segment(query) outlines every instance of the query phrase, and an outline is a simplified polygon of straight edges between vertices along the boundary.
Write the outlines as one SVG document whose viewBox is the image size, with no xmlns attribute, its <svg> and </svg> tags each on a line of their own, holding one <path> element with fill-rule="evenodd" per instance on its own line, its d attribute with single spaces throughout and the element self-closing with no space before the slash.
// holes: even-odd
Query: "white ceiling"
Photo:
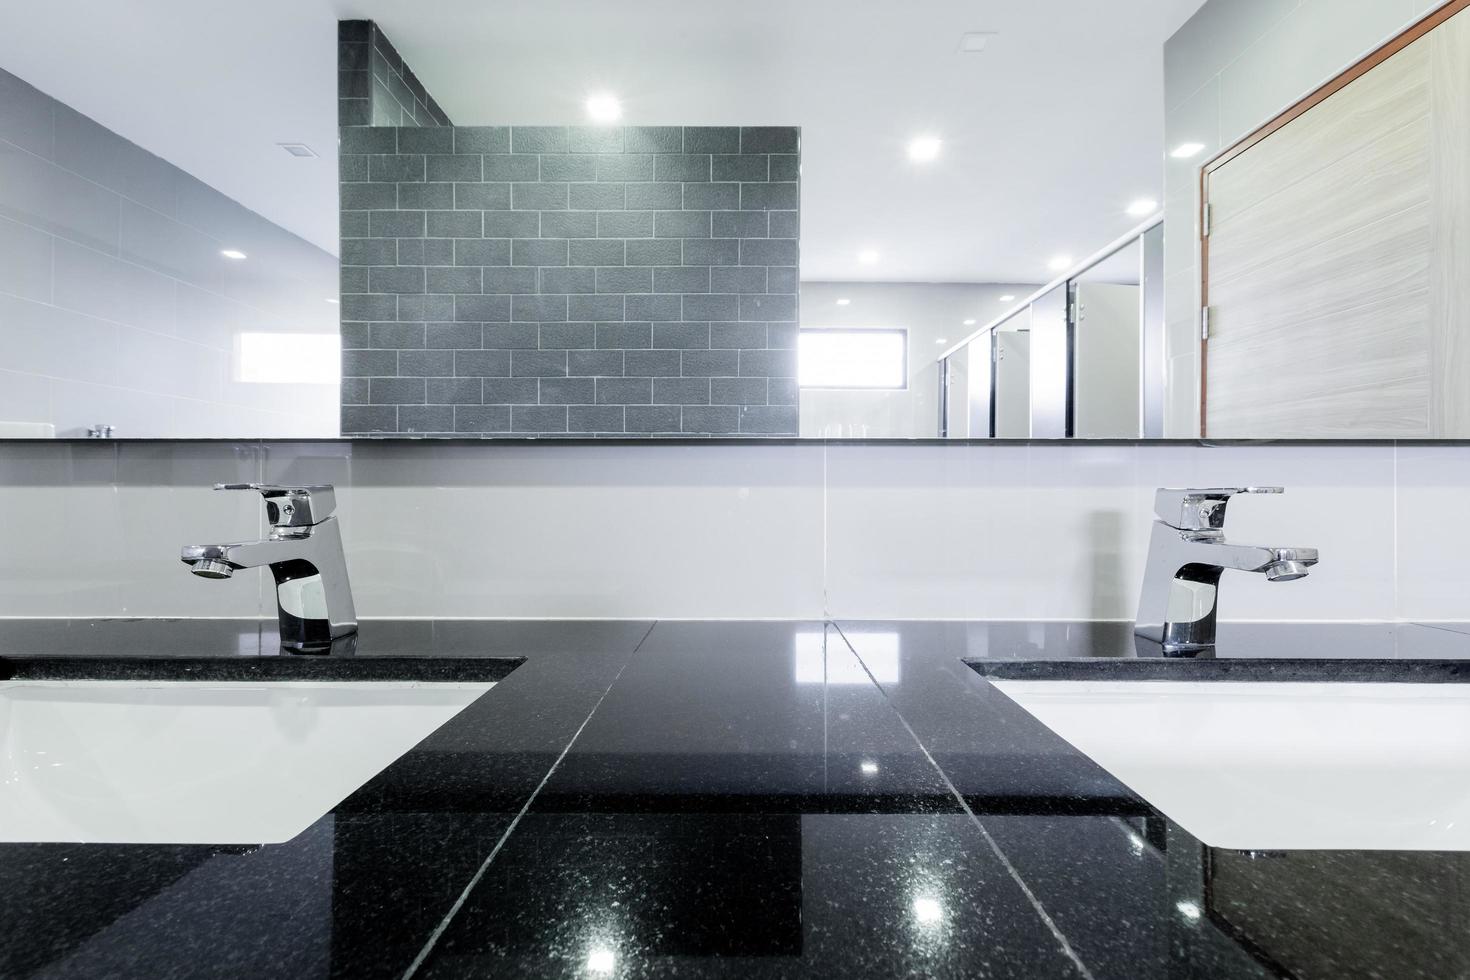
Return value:
<svg viewBox="0 0 1470 980">
<path fill-rule="evenodd" d="M 1135 223 L 1122 209 L 1137 197 L 1160 198 L 1162 174 L 1162 44 L 1204 0 L 913 0 L 743 0 L 721 4 L 666 0 L 257 0 L 240 5 L 178 0 L 0 0 L 0 65 L 318 245 L 336 252 L 335 119 L 335 21 L 338 16 L 376 19 L 456 123 L 573 123 L 583 121 L 581 103 L 590 89 L 608 88 L 621 96 L 633 124 L 793 124 L 803 126 L 803 277 L 811 280 L 1040 281 L 1049 278 L 1046 261 L 1057 254 L 1086 255 Z M 918 169 L 904 158 L 905 141 L 923 131 L 946 140 L 940 162 Z M 999 32 L 981 55 L 955 52 L 965 31 Z M 305 141 L 324 156 L 298 161 L 274 144 Z M 855 254 L 866 247 L 883 253 L 876 266 L 859 266 Z"/>
</svg>

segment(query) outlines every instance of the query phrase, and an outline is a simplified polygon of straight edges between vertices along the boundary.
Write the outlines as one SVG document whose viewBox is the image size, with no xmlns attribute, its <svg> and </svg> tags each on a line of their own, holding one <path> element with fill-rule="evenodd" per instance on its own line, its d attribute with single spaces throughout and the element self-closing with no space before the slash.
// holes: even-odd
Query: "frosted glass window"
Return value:
<svg viewBox="0 0 1470 980">
<path fill-rule="evenodd" d="M 245 383 L 339 384 L 341 377 L 341 347 L 339 334 L 315 334 L 248 332 L 236 335 L 236 379 Z"/>
<path fill-rule="evenodd" d="M 807 388 L 904 389 L 907 381 L 907 331 L 900 329 L 804 329 L 799 333 L 799 385 Z"/>
</svg>

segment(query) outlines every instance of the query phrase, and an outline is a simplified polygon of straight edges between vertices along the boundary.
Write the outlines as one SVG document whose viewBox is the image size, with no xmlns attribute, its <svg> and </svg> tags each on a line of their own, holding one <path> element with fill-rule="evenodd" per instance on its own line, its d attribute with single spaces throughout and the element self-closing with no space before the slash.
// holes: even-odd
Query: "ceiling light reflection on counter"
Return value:
<svg viewBox="0 0 1470 980">
<path fill-rule="evenodd" d="M 588 955 L 586 965 L 588 972 L 600 975 L 613 973 L 616 963 L 616 954 L 611 948 L 599 947 L 591 950 Z"/>
<path fill-rule="evenodd" d="M 918 922 L 927 925 L 938 923 L 943 917 L 943 908 L 940 902 L 929 896 L 918 896 L 913 901 L 913 911 Z"/>
<path fill-rule="evenodd" d="M 870 760 L 863 760 L 860 764 L 860 770 L 863 775 L 869 776 L 876 775 L 879 771 L 879 767 L 876 761 Z"/>
</svg>

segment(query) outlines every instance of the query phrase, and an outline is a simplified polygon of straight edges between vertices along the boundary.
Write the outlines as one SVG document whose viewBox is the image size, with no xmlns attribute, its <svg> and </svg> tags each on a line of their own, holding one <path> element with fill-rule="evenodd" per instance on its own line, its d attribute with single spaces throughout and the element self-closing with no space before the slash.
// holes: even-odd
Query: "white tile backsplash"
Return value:
<svg viewBox="0 0 1470 980">
<path fill-rule="evenodd" d="M 1457 505 L 1470 490 L 1470 447 L 1394 445 L 1002 444 L 510 445 L 431 442 L 0 444 L 0 616 L 273 616 L 273 594 L 265 572 L 214 583 L 189 576 L 176 557 L 184 543 L 252 538 L 262 531 L 262 506 L 254 493 L 213 493 L 213 482 L 334 483 L 355 595 L 363 617 L 843 618 L 1060 620 L 1133 618 L 1146 553 L 1155 487 L 1284 484 L 1286 495 L 1238 498 L 1230 504 L 1229 535 L 1244 544 L 1317 546 L 1323 559 L 1306 580 L 1274 584 L 1254 575 L 1227 573 L 1220 608 L 1224 620 L 1470 621 L 1470 574 L 1459 568 L 1470 541 Z"/>
</svg>

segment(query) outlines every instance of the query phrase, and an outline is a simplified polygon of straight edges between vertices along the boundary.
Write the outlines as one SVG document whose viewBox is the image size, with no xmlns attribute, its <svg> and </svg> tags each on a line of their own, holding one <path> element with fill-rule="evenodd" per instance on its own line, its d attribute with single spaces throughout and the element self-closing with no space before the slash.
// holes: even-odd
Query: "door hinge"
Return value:
<svg viewBox="0 0 1470 980">
<path fill-rule="evenodd" d="M 1202 237 L 1209 237 L 1211 232 L 1212 218 L 1212 205 L 1207 202 L 1203 205 L 1202 214 Z"/>
<path fill-rule="evenodd" d="M 1208 341 L 1210 333 L 1210 307 L 1206 306 L 1202 308 L 1201 319 L 1201 339 Z"/>
</svg>

